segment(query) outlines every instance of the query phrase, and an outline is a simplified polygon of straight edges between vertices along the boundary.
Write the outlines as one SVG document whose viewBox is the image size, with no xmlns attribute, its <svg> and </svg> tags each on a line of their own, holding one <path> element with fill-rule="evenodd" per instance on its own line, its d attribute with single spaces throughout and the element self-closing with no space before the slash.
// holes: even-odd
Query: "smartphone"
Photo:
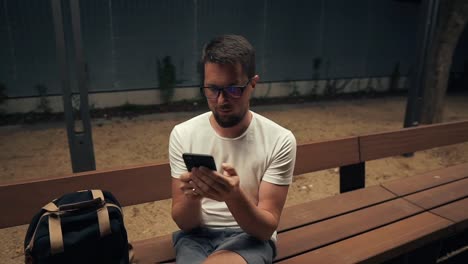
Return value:
<svg viewBox="0 0 468 264">
<path fill-rule="evenodd" d="M 188 171 L 191 171 L 193 167 L 198 167 L 202 166 L 214 171 L 217 171 L 216 166 L 214 160 L 214 158 L 210 155 L 201 154 L 187 153 L 183 153 L 182 155 L 186 166 Z"/>
</svg>

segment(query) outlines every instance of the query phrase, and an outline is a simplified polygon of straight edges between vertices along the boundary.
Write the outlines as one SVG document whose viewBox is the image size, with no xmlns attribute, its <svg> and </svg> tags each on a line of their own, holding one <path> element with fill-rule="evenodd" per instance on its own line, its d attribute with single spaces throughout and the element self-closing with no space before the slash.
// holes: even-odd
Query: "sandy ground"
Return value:
<svg viewBox="0 0 468 264">
<path fill-rule="evenodd" d="M 387 97 L 375 99 L 361 99 L 326 101 L 297 105 L 281 105 L 254 107 L 253 110 L 271 119 L 290 130 L 294 133 L 299 144 L 316 141 L 397 129 L 402 127 L 406 102 L 405 97 Z M 110 119 L 98 119 L 93 121 L 93 137 L 97 169 L 112 168 L 130 165 L 150 163 L 167 160 L 168 137 L 173 126 L 197 114 L 193 113 L 182 113 L 156 114 L 127 119 L 118 118 Z M 63 124 L 52 123 L 21 126 L 0 127 L 0 182 L 4 183 L 19 179 L 27 179 L 55 175 L 71 174 L 71 168 L 65 129 Z M 395 157 L 373 161 L 366 163 L 366 185 L 368 186 L 422 172 L 468 161 L 468 143 L 464 143 L 420 152 L 411 158 Z M 164 200 L 124 208 L 125 219 L 130 241 L 154 236 L 168 234 L 177 229 L 170 217 L 170 200 Z M 332 195 L 339 193 L 338 168 L 297 176 L 290 188 L 286 205 L 287 206 Z M 27 225 L 10 228 L 0 229 L 0 263 L 23 263 L 22 245 Z M 468 119 L 468 95 L 447 96 L 444 121 L 464 120 Z M 3 212 L 1 217 L 7 217 L 8 212 Z"/>
</svg>

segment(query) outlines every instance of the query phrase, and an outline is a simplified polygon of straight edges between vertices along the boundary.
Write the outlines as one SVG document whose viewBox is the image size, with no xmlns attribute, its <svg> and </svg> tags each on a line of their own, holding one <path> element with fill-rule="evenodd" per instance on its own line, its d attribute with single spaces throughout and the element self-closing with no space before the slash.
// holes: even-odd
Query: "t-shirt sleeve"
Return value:
<svg viewBox="0 0 468 264">
<path fill-rule="evenodd" d="M 297 150 L 296 140 L 294 136 L 291 132 L 287 132 L 283 137 L 280 137 L 277 146 L 274 150 L 272 157 L 272 161 L 266 171 L 263 177 L 263 180 L 274 184 L 281 185 L 287 185 L 291 184 L 292 180 L 296 157 L 296 148 Z"/>
<path fill-rule="evenodd" d="M 182 157 L 183 151 L 182 143 L 183 137 L 181 136 L 181 132 L 179 128 L 176 126 L 172 131 L 170 135 L 169 144 L 169 159 L 171 170 L 171 176 L 175 178 L 179 178 L 181 174 L 182 174 L 188 171 L 187 170 L 184 162 Z"/>
</svg>

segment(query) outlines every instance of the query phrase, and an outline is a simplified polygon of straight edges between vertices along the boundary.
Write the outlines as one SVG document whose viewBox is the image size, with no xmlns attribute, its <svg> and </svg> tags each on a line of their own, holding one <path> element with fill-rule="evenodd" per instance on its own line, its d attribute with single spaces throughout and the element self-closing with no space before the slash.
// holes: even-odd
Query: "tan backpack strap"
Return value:
<svg viewBox="0 0 468 264">
<path fill-rule="evenodd" d="M 99 228 L 101 237 L 103 237 L 112 234 L 111 230 L 110 219 L 107 206 L 104 206 L 98 210 L 97 213 L 99 225 Z M 105 201 L 103 193 L 101 190 L 91 190 L 93 198 L 94 199 L 101 198 L 104 204 L 106 202 Z"/>
<path fill-rule="evenodd" d="M 43 209 L 49 212 L 58 212 L 59 210 L 59 209 L 55 203 L 51 202 L 49 203 L 44 206 L 43 205 Z"/>
<path fill-rule="evenodd" d="M 29 250 L 33 250 L 32 249 L 34 245 L 34 241 L 38 227 L 43 218 L 51 214 L 50 212 L 47 212 L 40 216 L 40 217 L 38 221 L 37 220 L 37 224 L 32 236 L 29 243 L 25 249 L 25 251 Z"/>
<path fill-rule="evenodd" d="M 134 261 L 134 257 L 135 257 L 133 245 L 130 243 L 128 243 L 129 253 L 129 263 L 131 264 L 135 263 Z"/>
<path fill-rule="evenodd" d="M 51 253 L 52 255 L 60 253 L 64 251 L 64 245 L 62 231 L 60 219 L 60 216 L 55 214 L 50 214 L 48 220 L 49 227 L 50 243 Z"/>
<path fill-rule="evenodd" d="M 93 199 L 101 198 L 102 201 L 105 202 L 104 194 L 103 194 L 102 190 L 94 189 L 95 190 L 91 190 Z"/>
<path fill-rule="evenodd" d="M 29 250 L 33 250 L 32 249 L 34 245 L 34 241 L 36 234 L 38 228 L 40 223 L 44 217 L 49 216 L 52 214 L 57 213 L 59 210 L 57 206 L 52 202 L 50 202 L 41 208 L 47 211 L 42 215 L 40 217 L 38 221 L 35 229 L 29 243 L 25 249 L 25 251 Z M 60 232 L 61 234 L 61 227 L 59 224 Z M 49 227 L 51 224 L 49 220 L 49 222 Z"/>
</svg>

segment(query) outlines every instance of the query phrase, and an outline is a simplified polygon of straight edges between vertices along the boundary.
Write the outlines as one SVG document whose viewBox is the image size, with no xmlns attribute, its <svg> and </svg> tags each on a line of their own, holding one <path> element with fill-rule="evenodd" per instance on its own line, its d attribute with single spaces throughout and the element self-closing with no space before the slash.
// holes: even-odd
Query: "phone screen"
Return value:
<svg viewBox="0 0 468 264">
<path fill-rule="evenodd" d="M 214 158 L 210 155 L 201 154 L 187 153 L 183 153 L 183 158 L 188 171 L 191 171 L 193 167 L 198 167 L 202 166 L 210 169 L 216 171 L 216 166 L 214 160 Z"/>
</svg>

